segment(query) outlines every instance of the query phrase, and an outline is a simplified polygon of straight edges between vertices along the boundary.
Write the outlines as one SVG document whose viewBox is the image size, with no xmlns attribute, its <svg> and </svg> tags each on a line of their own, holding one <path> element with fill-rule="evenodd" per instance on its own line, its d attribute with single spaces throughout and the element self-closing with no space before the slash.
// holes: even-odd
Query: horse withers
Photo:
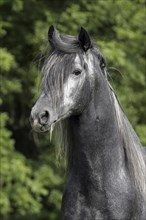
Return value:
<svg viewBox="0 0 146 220">
<path fill-rule="evenodd" d="M 51 26 L 48 33 L 48 38 L 52 49 L 46 58 L 42 70 L 42 88 L 40 97 L 32 109 L 31 114 L 31 124 L 35 131 L 44 132 L 51 130 L 55 125 L 56 145 L 58 149 L 62 148 L 68 159 L 69 173 L 68 181 L 64 193 L 62 203 L 62 216 L 63 220 L 146 220 L 146 167 L 145 158 L 141 144 L 135 132 L 121 108 L 114 92 L 107 78 L 107 73 L 105 60 L 98 48 L 92 41 L 86 30 L 82 28 L 77 37 L 60 34 L 57 29 Z"/>
</svg>

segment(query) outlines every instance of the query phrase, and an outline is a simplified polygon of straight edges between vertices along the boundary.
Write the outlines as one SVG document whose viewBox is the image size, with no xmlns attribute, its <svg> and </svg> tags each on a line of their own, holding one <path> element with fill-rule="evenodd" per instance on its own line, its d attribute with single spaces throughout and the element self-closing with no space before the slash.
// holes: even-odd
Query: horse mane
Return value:
<svg viewBox="0 0 146 220">
<path fill-rule="evenodd" d="M 117 121 L 122 140 L 125 153 L 128 170 L 133 182 L 134 182 L 137 192 L 141 194 L 145 201 L 146 199 L 146 160 L 145 156 L 143 152 L 143 148 L 137 135 L 126 116 L 122 109 L 116 96 L 111 86 L 108 81 L 110 89 L 111 96 L 115 111 L 115 114 Z"/>
</svg>

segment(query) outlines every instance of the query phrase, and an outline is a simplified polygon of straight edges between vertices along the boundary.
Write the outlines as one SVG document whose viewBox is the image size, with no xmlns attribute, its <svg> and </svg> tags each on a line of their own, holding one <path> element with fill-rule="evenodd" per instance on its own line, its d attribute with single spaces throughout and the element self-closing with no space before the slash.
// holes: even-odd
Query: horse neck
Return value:
<svg viewBox="0 0 146 220">
<path fill-rule="evenodd" d="M 106 81 L 103 79 L 99 86 L 97 86 L 92 95 L 92 98 L 88 106 L 80 116 L 75 116 L 69 119 L 72 127 L 73 139 L 73 148 L 72 152 L 73 156 L 73 168 L 79 171 L 80 170 L 86 173 L 95 170 L 102 172 L 102 170 L 111 169 L 111 171 L 117 170 L 122 166 L 123 162 L 124 154 L 121 140 L 118 129 L 118 125 L 115 116 L 115 111 L 112 103 L 108 86 Z"/>
</svg>

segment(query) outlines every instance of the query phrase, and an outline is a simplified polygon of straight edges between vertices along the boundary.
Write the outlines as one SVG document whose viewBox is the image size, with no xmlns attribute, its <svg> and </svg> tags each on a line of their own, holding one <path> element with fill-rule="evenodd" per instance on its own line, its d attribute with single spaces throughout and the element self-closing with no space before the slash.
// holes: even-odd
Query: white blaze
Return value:
<svg viewBox="0 0 146 220">
<path fill-rule="evenodd" d="M 69 105 L 73 104 L 73 102 L 72 97 L 75 90 L 73 89 L 75 88 L 77 83 L 74 79 L 70 78 L 69 78 L 67 82 L 65 83 L 64 88 L 64 102 L 65 106 L 69 106 Z"/>
<path fill-rule="evenodd" d="M 74 95 L 80 87 L 80 84 L 83 83 L 83 82 L 85 78 L 85 71 L 83 69 L 79 55 L 76 55 L 74 62 L 75 62 L 75 69 L 79 69 L 83 71 L 82 74 L 83 75 L 79 78 L 70 74 L 70 75 L 64 86 L 64 105 L 67 107 L 72 105 L 74 100 L 73 99 Z M 93 58 L 91 54 L 84 54 L 83 57 L 85 62 L 88 66 L 89 78 L 91 75 L 91 79 L 94 78 L 92 77 L 94 72 L 93 69 Z"/>
<path fill-rule="evenodd" d="M 91 53 L 89 54 L 87 54 L 87 53 L 83 55 L 85 63 L 87 64 L 89 71 L 89 76 L 93 76 L 94 75 L 93 66 L 93 57 Z"/>
<path fill-rule="evenodd" d="M 69 106 L 73 104 L 73 99 L 74 93 L 75 93 L 78 86 L 79 81 L 76 79 L 71 75 L 70 75 L 64 86 L 64 104 L 65 106 Z M 81 69 L 82 71 L 81 62 L 79 56 L 77 55 L 74 62 L 75 62 L 75 68 L 77 69 Z"/>
</svg>

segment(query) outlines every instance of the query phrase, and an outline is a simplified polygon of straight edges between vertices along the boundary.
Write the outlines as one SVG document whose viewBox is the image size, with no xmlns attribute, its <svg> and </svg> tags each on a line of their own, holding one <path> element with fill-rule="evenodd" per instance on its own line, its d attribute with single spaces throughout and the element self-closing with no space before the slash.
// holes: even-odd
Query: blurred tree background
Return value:
<svg viewBox="0 0 146 220">
<path fill-rule="evenodd" d="M 0 14 L 0 30 L 1 44 L 0 53 L 1 75 L 1 96 L 0 103 L 1 107 L 0 154 L 0 203 L 1 219 L 7 220 L 11 219 L 16 220 L 30 219 L 43 220 L 60 220 L 60 209 L 65 177 L 65 171 L 61 162 L 59 166 L 55 160 L 55 154 L 53 146 L 49 142 L 48 135 L 37 135 L 32 132 L 28 120 L 31 108 L 35 102 L 39 94 L 40 77 L 38 73 L 42 58 L 45 51 L 48 47 L 47 32 L 50 25 L 54 24 L 61 32 L 73 35 L 77 35 L 80 26 L 85 27 L 99 46 L 107 61 L 110 76 L 110 80 L 113 85 L 125 111 L 132 124 L 136 130 L 141 140 L 142 144 L 146 145 L 146 106 L 145 71 L 146 66 L 145 59 L 146 47 L 145 43 L 146 25 L 146 15 L 145 0 L 71 0 L 55 0 L 51 1 L 43 0 L 0 0 L 1 13 Z"/>
</svg>

